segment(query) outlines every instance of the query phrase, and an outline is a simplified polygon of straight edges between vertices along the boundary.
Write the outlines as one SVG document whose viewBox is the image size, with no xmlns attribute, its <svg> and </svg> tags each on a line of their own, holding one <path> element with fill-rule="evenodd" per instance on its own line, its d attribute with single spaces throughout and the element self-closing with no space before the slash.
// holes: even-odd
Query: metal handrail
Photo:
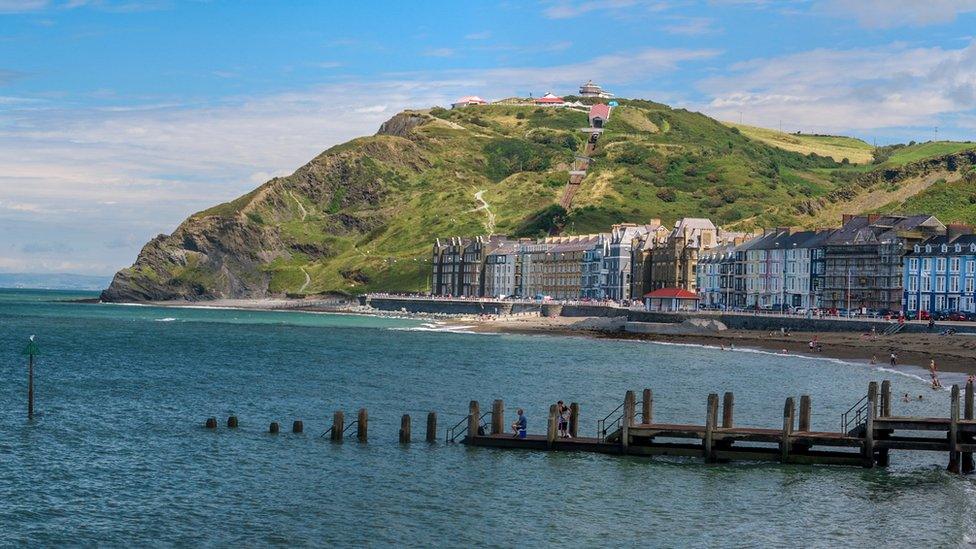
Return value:
<svg viewBox="0 0 976 549">
<path fill-rule="evenodd" d="M 343 429 L 343 435 L 349 431 L 353 426 L 358 425 L 359 421 L 358 419 L 354 420 Z"/>
<path fill-rule="evenodd" d="M 862 421 L 866 421 L 867 417 L 867 409 L 870 403 L 868 401 L 868 395 L 865 395 L 854 404 L 845 412 L 841 416 L 841 433 L 849 433 L 852 425 L 860 425 Z M 850 417 L 853 412 L 853 418 Z"/>
<path fill-rule="evenodd" d="M 611 426 L 615 426 L 618 429 L 622 427 L 623 413 L 622 409 L 625 403 L 621 403 L 619 406 L 602 419 L 597 421 L 597 437 L 600 442 L 604 441 L 608 432 L 607 423 L 611 418 L 611 416 L 617 415 L 617 417 L 609 422 Z M 643 412 L 642 407 L 643 401 L 636 401 L 634 405 L 635 407 L 635 419 L 640 417 L 643 422 Z"/>
<path fill-rule="evenodd" d="M 447 429 L 446 434 L 446 442 L 456 442 L 456 439 L 468 432 L 468 425 L 467 423 L 471 416 L 471 413 L 463 417 L 460 421 L 453 426 Z M 478 418 L 479 427 L 484 430 L 486 426 L 490 427 L 490 422 L 483 421 L 486 416 L 493 416 L 493 411 L 487 411 Z"/>
</svg>

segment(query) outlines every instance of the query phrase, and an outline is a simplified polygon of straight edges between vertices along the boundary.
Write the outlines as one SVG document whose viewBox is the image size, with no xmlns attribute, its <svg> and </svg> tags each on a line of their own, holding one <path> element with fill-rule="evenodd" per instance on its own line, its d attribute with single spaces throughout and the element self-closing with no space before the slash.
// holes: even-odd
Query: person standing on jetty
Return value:
<svg viewBox="0 0 976 549">
<path fill-rule="evenodd" d="M 512 427 L 514 434 L 513 436 L 517 438 L 526 438 L 527 420 L 525 416 L 522 408 L 517 408 L 517 418 L 515 422 L 513 422 Z"/>
<path fill-rule="evenodd" d="M 569 432 L 569 420 L 568 422 L 569 407 L 565 405 L 563 401 L 559 400 L 557 403 L 558 423 L 558 433 L 561 438 L 571 438 Z"/>
</svg>

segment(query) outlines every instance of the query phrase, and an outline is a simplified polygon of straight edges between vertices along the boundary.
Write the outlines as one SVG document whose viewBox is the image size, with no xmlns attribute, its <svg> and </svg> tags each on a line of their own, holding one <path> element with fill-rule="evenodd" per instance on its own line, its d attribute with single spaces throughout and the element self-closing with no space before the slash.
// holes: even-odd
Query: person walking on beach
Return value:
<svg viewBox="0 0 976 549">
<path fill-rule="evenodd" d="M 569 423 L 568 419 L 569 409 L 561 399 L 557 403 L 558 425 L 558 433 L 561 438 L 571 438 L 569 432 Z"/>
<path fill-rule="evenodd" d="M 527 437 L 526 436 L 527 420 L 525 416 L 522 408 L 517 408 L 517 418 L 515 422 L 513 422 L 512 427 L 514 433 L 514 437 L 523 439 Z"/>
<path fill-rule="evenodd" d="M 892 352 L 890 355 L 890 366 L 894 367 L 895 366 L 897 365 L 897 357 L 896 353 Z"/>
<path fill-rule="evenodd" d="M 931 359 L 929 367 L 931 379 L 932 387 L 934 389 L 938 389 L 942 387 L 941 383 L 938 377 L 936 364 L 934 359 Z"/>
</svg>

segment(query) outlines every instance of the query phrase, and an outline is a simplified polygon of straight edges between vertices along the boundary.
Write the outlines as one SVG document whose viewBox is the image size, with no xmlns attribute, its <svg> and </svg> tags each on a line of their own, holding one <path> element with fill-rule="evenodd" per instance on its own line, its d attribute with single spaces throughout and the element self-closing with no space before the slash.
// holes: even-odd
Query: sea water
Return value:
<svg viewBox="0 0 976 549">
<path fill-rule="evenodd" d="M 841 414 L 865 393 L 868 381 L 890 379 L 894 394 L 924 394 L 923 402 L 894 402 L 895 414 L 947 415 L 948 395 L 928 389 L 921 379 L 843 361 L 686 346 L 568 337 L 470 334 L 439 330 L 424 321 L 343 315 L 83 304 L 64 301 L 89 294 L 0 290 L 0 545 L 187 545 L 618 546 L 872 546 L 957 546 L 973 539 L 976 496 L 970 479 L 946 473 L 944 453 L 893 452 L 887 470 L 745 462 L 705 466 L 700 460 L 494 450 L 443 443 L 444 429 L 462 419 L 472 398 L 488 409 L 493 398 L 503 398 L 511 423 L 515 407 L 525 407 L 530 432 L 544 432 L 547 407 L 557 399 L 581 403 L 581 434 L 593 436 L 597 421 L 620 403 L 626 390 L 654 389 L 656 420 L 703 423 L 708 392 L 734 391 L 736 424 L 780 428 L 784 398 L 811 394 L 815 430 L 839 430 Z M 369 410 L 369 444 L 334 444 L 321 437 L 339 408 L 350 422 L 362 406 Z M 33 333 L 41 346 L 35 370 L 37 418 L 27 422 L 25 343 Z M 438 412 L 440 441 L 432 446 L 421 442 L 427 411 Z M 412 415 L 414 444 L 397 444 L 400 416 Z M 289 432 L 294 419 L 304 420 L 305 434 Z M 239 416 L 240 429 L 224 428 L 228 415 Z M 217 431 L 203 429 L 205 418 L 218 417 Z M 282 434 L 267 434 L 270 421 L 281 422 Z"/>
</svg>

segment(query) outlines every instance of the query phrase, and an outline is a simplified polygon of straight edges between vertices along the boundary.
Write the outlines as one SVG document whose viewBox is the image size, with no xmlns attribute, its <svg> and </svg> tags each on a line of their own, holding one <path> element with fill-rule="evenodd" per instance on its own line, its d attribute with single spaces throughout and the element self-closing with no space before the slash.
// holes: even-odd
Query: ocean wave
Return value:
<svg viewBox="0 0 976 549">
<path fill-rule="evenodd" d="M 167 318 L 162 318 L 154 319 L 155 322 L 172 322 L 177 320 L 176 318 L 172 317 L 165 317 Z"/>
</svg>

